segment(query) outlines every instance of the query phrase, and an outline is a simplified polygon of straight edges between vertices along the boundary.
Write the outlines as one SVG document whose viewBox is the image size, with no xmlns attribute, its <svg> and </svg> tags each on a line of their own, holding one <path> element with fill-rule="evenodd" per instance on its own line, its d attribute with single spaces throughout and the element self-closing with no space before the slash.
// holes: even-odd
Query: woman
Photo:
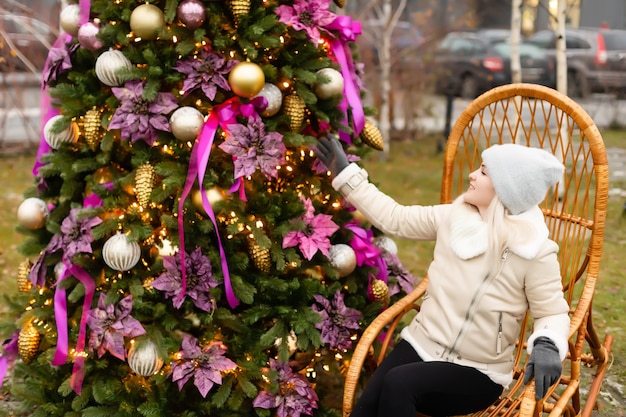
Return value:
<svg viewBox="0 0 626 417">
<path fill-rule="evenodd" d="M 402 339 L 377 369 L 354 408 L 351 417 L 414 417 L 417 411 L 432 416 L 444 416 L 471 413 L 485 408 L 494 402 L 512 381 L 513 355 L 521 320 L 528 308 L 534 320 L 534 331 L 528 339 L 528 351 L 531 356 L 525 374 L 525 384 L 535 375 L 537 400 L 544 397 L 549 387 L 559 379 L 567 352 L 569 324 L 568 305 L 563 297 L 556 243 L 548 239 L 548 231 L 538 204 L 544 199 L 547 191 L 561 179 L 564 167 L 553 155 L 540 149 L 511 144 L 491 146 L 482 153 L 483 164 L 469 175 L 469 188 L 451 204 L 431 206 L 402 206 L 369 183 L 367 172 L 355 164 L 349 164 L 340 142 L 335 138 L 322 138 L 316 150 L 318 157 L 330 170 L 334 177 L 332 185 L 375 226 L 387 235 L 410 239 L 436 241 L 433 258 L 428 270 L 429 285 L 418 314 L 401 333 Z"/>
</svg>

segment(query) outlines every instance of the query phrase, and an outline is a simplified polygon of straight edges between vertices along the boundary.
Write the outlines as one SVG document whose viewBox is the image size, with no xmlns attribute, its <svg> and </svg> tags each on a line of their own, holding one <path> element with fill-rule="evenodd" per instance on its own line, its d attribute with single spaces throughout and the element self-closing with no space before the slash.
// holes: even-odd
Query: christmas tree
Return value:
<svg viewBox="0 0 626 417">
<path fill-rule="evenodd" d="M 331 186 L 329 172 L 313 154 L 319 136 L 338 133 L 353 162 L 381 146 L 379 131 L 365 118 L 372 111 L 362 106 L 363 91 L 353 43 L 361 28 L 329 0 L 156 0 L 149 3 L 132 0 L 82 0 L 63 9 L 60 18 L 64 32 L 52 49 L 42 79 L 44 93 L 42 138 L 31 188 L 18 210 L 19 231 L 26 236 L 19 252 L 25 256 L 17 278 L 19 292 L 7 300 L 12 311 L 3 322 L 2 376 L 24 415 L 49 416 L 340 416 L 342 373 L 361 332 L 385 306 L 412 289 L 416 282 L 398 260 L 394 242 L 371 227 Z"/>
</svg>

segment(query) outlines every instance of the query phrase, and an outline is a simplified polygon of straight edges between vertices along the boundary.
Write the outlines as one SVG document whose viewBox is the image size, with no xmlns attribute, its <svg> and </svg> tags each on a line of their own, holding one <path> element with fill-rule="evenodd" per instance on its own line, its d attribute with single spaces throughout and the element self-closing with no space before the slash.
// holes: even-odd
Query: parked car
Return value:
<svg viewBox="0 0 626 417">
<path fill-rule="evenodd" d="M 391 32 L 390 41 L 391 65 L 411 65 L 416 57 L 416 52 L 424 42 L 423 36 L 415 24 L 407 21 L 398 21 L 393 27 Z M 380 20 L 367 20 L 362 23 L 362 35 L 357 38 L 357 43 L 361 56 L 364 61 L 370 61 L 377 64 L 379 59 L 378 50 L 382 44 L 382 39 L 385 28 L 384 23 Z"/>
<path fill-rule="evenodd" d="M 594 92 L 617 92 L 621 94 L 626 93 L 626 30 L 595 28 L 581 28 L 579 29 L 567 29 L 565 35 L 566 45 L 568 88 L 568 96 L 585 98 Z M 551 56 L 555 57 L 556 39 L 555 32 L 551 30 L 542 30 L 531 36 L 528 41 L 546 50 Z"/>
<path fill-rule="evenodd" d="M 451 94 L 467 98 L 474 98 L 478 95 L 494 87 L 511 83 L 512 79 L 511 70 L 511 53 L 510 32 L 503 30 L 483 30 L 472 32 L 452 32 L 446 35 L 437 46 L 433 58 L 433 70 L 436 74 L 435 91 L 441 94 Z M 522 81 L 555 87 L 555 60 L 543 50 L 535 45 L 522 41 L 519 48 L 522 73 Z"/>
<path fill-rule="evenodd" d="M 49 50 L 57 37 L 58 33 L 47 24 L 37 19 L 31 17 L 6 13 L 0 13 L 0 72 L 13 71 L 27 71 L 42 72 Z"/>
</svg>

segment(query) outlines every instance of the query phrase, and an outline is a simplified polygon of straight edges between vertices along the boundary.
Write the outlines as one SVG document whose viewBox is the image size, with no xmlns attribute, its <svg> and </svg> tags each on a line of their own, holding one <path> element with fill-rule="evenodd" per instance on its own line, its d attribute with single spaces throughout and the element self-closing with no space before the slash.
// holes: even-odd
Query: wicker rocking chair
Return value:
<svg viewBox="0 0 626 417">
<path fill-rule="evenodd" d="M 549 150 L 564 162 L 566 167 L 564 178 L 549 192 L 541 206 L 551 236 L 560 246 L 559 259 L 565 296 L 570 305 L 571 320 L 569 350 L 560 380 L 540 402 L 535 400 L 534 381 L 525 386 L 523 380 L 526 359 L 525 347 L 532 324 L 527 314 L 519 336 L 515 358 L 514 381 L 495 404 L 472 416 L 590 416 L 594 408 L 608 364 L 613 338 L 610 334 L 600 340 L 592 321 L 592 303 L 602 251 L 609 183 L 608 164 L 602 137 L 590 116 L 575 102 L 554 90 L 537 85 L 521 83 L 499 87 L 489 91 L 474 100 L 459 117 L 448 139 L 445 154 L 440 203 L 449 203 L 466 189 L 468 174 L 481 163 L 481 151 L 493 143 L 517 143 Z M 426 276 L 414 291 L 381 313 L 362 335 L 354 352 L 346 376 L 343 401 L 343 417 L 350 416 L 361 380 L 360 375 L 366 359 L 380 363 L 392 345 L 404 315 L 419 308 L 420 300 L 428 284 Z M 581 366 L 595 367 L 590 385 L 581 390 Z M 377 357 L 373 358 L 373 346 L 383 332 L 386 336 L 381 345 L 376 347 Z"/>
</svg>

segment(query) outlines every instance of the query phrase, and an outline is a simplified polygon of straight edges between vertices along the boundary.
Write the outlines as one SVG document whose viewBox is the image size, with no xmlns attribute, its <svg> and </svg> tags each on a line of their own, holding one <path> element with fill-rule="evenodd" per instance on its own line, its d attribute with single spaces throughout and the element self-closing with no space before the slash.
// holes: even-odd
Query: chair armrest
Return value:
<svg viewBox="0 0 626 417">
<path fill-rule="evenodd" d="M 344 386 L 343 407 L 343 416 L 348 417 L 351 413 L 355 398 L 354 398 L 360 375 L 364 362 L 373 343 L 379 335 L 391 321 L 411 310 L 416 301 L 423 296 L 428 285 L 428 278 L 424 277 L 421 282 L 417 285 L 413 291 L 402 298 L 378 315 L 364 331 L 355 348 L 346 374 L 346 378 Z"/>
</svg>

